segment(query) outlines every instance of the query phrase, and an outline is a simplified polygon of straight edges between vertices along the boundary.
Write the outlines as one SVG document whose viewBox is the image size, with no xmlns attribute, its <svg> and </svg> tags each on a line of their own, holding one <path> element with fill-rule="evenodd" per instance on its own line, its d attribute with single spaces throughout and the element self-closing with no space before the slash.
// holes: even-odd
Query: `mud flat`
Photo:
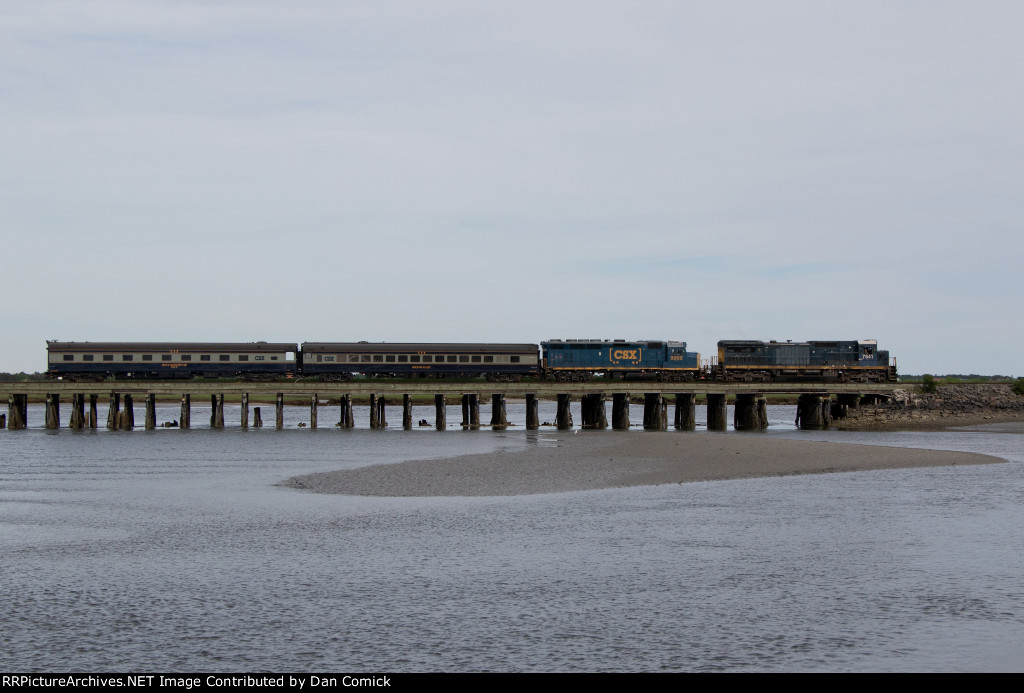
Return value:
<svg viewBox="0 0 1024 693">
<path fill-rule="evenodd" d="M 819 442 L 771 439 L 753 434 L 691 434 L 620 432 L 607 431 L 560 434 L 526 450 L 379 465 L 294 477 L 282 485 L 319 493 L 397 497 L 529 495 L 636 486 L 788 475 L 846 472 L 883 469 L 998 463 L 1004 460 L 982 454 Z"/>
</svg>

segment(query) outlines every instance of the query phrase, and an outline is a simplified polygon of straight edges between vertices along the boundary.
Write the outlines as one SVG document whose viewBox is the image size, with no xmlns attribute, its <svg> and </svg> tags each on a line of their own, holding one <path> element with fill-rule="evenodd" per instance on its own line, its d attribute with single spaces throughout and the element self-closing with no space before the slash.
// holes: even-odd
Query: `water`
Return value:
<svg viewBox="0 0 1024 693">
<path fill-rule="evenodd" d="M 771 407 L 769 436 L 985 452 L 1011 460 L 1010 464 L 785 477 L 518 497 L 397 499 L 315 495 L 275 485 L 289 476 L 375 463 L 550 444 L 566 433 L 522 431 L 523 407 L 509 404 L 509 418 L 520 427 L 504 431 L 368 430 L 366 408 L 357 411 L 357 431 L 325 427 L 335 409 L 320 408 L 320 430 L 301 429 L 309 408 L 289 407 L 285 430 L 239 430 L 237 409 L 227 409 L 225 431 L 202 428 L 210 412 L 193 407 L 193 431 L 44 431 L 42 407 L 31 407 L 29 431 L 0 431 L 0 618 L 3 625 L 0 667 L 7 671 L 305 671 L 313 673 L 387 671 L 1019 671 L 1024 668 L 1024 436 L 995 429 L 982 432 L 861 433 L 796 431 L 793 407 Z M 176 406 L 159 410 L 158 421 L 177 418 Z M 541 421 L 554 421 L 553 406 L 542 402 Z M 433 421 L 433 407 L 422 407 L 413 416 Z M 447 421 L 459 423 L 462 410 L 451 406 Z"/>
</svg>

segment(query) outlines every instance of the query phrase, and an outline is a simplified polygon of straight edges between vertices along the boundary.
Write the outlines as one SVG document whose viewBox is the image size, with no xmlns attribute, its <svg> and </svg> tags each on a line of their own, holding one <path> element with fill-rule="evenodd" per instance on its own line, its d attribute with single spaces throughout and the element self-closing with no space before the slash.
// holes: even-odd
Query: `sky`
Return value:
<svg viewBox="0 0 1024 693">
<path fill-rule="evenodd" d="M 1024 3 L 1009 1 L 578 1 L 110 0 L 6 0 L 0 35 L 0 371 L 45 371 L 46 341 L 451 341 L 536 343 L 551 338 L 676 339 L 708 357 L 720 339 L 877 339 L 907 374 L 979 373 L 1022 376 L 1022 222 L 1024 207 Z"/>
</svg>

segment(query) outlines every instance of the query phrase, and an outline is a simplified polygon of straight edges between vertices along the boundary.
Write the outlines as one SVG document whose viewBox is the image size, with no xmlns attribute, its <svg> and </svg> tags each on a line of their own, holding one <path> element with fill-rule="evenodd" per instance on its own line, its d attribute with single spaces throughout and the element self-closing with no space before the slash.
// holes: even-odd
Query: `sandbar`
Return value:
<svg viewBox="0 0 1024 693">
<path fill-rule="evenodd" d="M 598 432 L 567 432 L 539 439 L 539 443 L 519 450 L 385 464 L 300 476 L 285 481 L 282 485 L 319 493 L 391 497 L 506 496 L 570 492 L 625 487 L 788 475 L 833 473 L 887 469 L 999 463 L 1006 460 L 984 454 L 771 438 L 750 433 Z"/>
</svg>

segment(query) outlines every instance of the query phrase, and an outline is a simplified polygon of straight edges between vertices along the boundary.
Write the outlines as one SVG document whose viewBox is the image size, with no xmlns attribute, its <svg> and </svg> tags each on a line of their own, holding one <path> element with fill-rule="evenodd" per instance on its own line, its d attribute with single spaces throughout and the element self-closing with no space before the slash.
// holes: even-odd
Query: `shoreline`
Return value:
<svg viewBox="0 0 1024 693">
<path fill-rule="evenodd" d="M 282 481 L 281 486 L 317 493 L 381 497 L 476 497 L 548 494 L 640 486 L 765 477 L 927 467 L 1006 463 L 1005 459 L 977 453 L 768 438 L 746 433 L 675 435 L 653 432 L 643 434 L 605 431 L 581 435 L 565 432 L 525 450 L 466 455 L 427 460 L 415 460 L 298 476 Z"/>
</svg>

